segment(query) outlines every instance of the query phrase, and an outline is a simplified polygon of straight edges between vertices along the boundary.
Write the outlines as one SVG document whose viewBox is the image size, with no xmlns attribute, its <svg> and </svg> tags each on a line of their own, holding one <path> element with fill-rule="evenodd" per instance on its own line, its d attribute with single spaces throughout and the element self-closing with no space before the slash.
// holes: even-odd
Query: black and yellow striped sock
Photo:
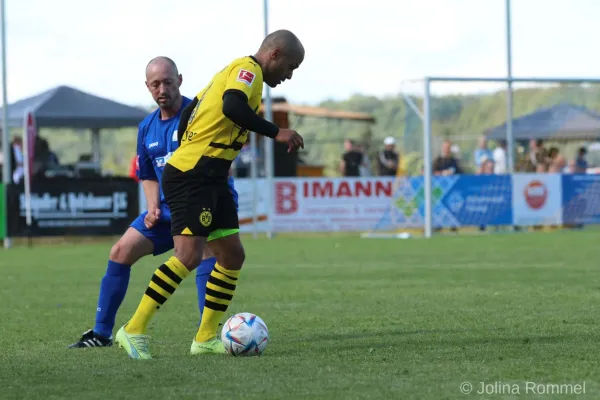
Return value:
<svg viewBox="0 0 600 400">
<path fill-rule="evenodd" d="M 195 338 L 195 342 L 205 342 L 216 337 L 219 322 L 230 304 L 235 290 L 237 281 L 240 275 L 240 270 L 228 270 L 224 268 L 217 263 L 211 273 L 207 283 L 204 309 L 200 326 Z"/>
<path fill-rule="evenodd" d="M 178 286 L 189 274 L 188 270 L 177 258 L 173 256 L 155 271 L 139 305 L 134 315 L 128 323 L 125 329 L 127 333 L 134 334 L 144 334 L 151 319 L 156 312 L 167 300 L 175 291 Z"/>
</svg>

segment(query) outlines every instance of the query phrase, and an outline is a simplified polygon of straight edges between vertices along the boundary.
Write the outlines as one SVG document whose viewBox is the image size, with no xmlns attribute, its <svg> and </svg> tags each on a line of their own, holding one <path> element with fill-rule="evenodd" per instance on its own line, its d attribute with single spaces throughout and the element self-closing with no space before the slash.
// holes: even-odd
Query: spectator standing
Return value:
<svg viewBox="0 0 600 400">
<path fill-rule="evenodd" d="M 560 173 L 564 170 L 567 165 L 565 158 L 561 155 L 559 149 L 553 146 L 548 153 L 548 173 Z"/>
<path fill-rule="evenodd" d="M 587 150 L 585 147 L 581 147 L 578 151 L 577 156 L 575 160 L 574 167 L 574 173 L 582 174 L 586 173 L 589 166 L 586 158 L 587 154 Z"/>
<path fill-rule="evenodd" d="M 397 172 L 399 165 L 400 159 L 399 154 L 395 151 L 396 141 L 392 136 L 384 138 L 384 149 L 378 153 L 378 170 L 380 176 L 395 176 Z"/>
<path fill-rule="evenodd" d="M 356 145 L 351 139 L 346 139 L 344 142 L 344 147 L 345 151 L 340 162 L 339 167 L 340 172 L 343 176 L 348 177 L 360 177 L 360 168 L 364 161 L 364 154 L 358 150 Z"/>
<path fill-rule="evenodd" d="M 546 150 L 543 145 L 543 141 L 539 140 L 531 139 L 529 143 L 529 151 L 526 159 L 524 167 L 524 172 L 547 172 L 548 166 L 548 162 L 549 158 Z"/>
<path fill-rule="evenodd" d="M 441 154 L 434 160 L 433 165 L 433 171 L 434 175 L 442 175 L 444 176 L 449 175 L 460 174 L 463 172 L 460 166 L 458 160 L 454 156 L 451 151 L 451 143 L 449 140 L 445 140 L 442 144 L 441 150 Z"/>
</svg>

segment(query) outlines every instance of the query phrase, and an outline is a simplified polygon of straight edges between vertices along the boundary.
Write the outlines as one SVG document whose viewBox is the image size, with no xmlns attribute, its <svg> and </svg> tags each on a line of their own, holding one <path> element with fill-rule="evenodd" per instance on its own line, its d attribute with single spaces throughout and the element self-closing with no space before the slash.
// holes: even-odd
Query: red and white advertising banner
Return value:
<svg viewBox="0 0 600 400">
<path fill-rule="evenodd" d="M 271 211 L 273 232 L 295 232 L 308 231 L 317 232 L 358 231 L 372 229 L 390 209 L 394 178 L 275 178 L 273 187 L 274 203 Z M 239 195 L 239 215 L 241 231 L 249 233 L 253 231 L 264 232 L 268 229 L 267 220 L 268 200 L 267 181 L 261 178 L 257 180 L 255 189 L 250 179 L 237 179 L 234 184 Z M 253 218 L 253 208 L 256 207 L 257 218 Z M 256 206 L 252 204 L 256 195 Z"/>
<path fill-rule="evenodd" d="M 374 227 L 390 207 L 393 187 L 393 178 L 295 178 L 293 179 L 276 179 L 274 186 L 273 230 L 277 232 L 302 231 L 318 231 L 323 232 L 368 230 Z"/>
<path fill-rule="evenodd" d="M 562 224 L 562 178 L 560 174 L 516 174 L 512 177 L 513 183 L 513 212 L 514 224 L 520 226 L 543 225 L 558 225 Z"/>
</svg>

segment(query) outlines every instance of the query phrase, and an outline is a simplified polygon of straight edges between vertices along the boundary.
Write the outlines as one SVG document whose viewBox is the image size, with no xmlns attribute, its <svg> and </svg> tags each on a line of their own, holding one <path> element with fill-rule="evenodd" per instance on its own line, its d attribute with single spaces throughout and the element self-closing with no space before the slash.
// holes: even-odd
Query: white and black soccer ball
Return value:
<svg viewBox="0 0 600 400">
<path fill-rule="evenodd" d="M 264 321 L 256 315 L 248 312 L 245 312 L 236 314 L 228 319 L 225 323 L 222 330 L 221 339 L 225 347 L 230 354 L 234 356 L 258 356 L 262 354 L 266 347 L 269 339 L 268 329 Z"/>
</svg>

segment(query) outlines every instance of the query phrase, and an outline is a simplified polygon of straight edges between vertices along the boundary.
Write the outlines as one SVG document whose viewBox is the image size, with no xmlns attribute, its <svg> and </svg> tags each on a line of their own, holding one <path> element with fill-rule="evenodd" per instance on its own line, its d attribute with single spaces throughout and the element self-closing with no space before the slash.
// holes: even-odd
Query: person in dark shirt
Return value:
<svg viewBox="0 0 600 400">
<path fill-rule="evenodd" d="M 441 149 L 441 154 L 435 158 L 432 168 L 434 175 L 441 176 L 445 176 L 457 174 L 462 174 L 463 172 L 457 159 L 452 155 L 451 148 L 451 143 L 449 140 L 445 140 L 442 144 Z M 455 226 L 450 227 L 450 231 L 457 232 L 457 227 Z M 439 232 L 442 228 L 442 227 L 438 226 L 434 229 Z"/>
<path fill-rule="evenodd" d="M 346 139 L 344 145 L 345 152 L 342 157 L 339 168 L 341 173 L 346 177 L 360 177 L 360 167 L 364 160 L 364 156 L 362 152 L 358 151 L 355 144 L 352 140 Z"/>
<path fill-rule="evenodd" d="M 387 137 L 384 141 L 384 150 L 380 151 L 378 155 L 379 175 L 382 176 L 395 176 L 397 172 L 399 163 L 399 154 L 395 151 L 395 147 L 396 141 L 393 137 Z"/>
<path fill-rule="evenodd" d="M 588 161 L 586 160 L 587 150 L 585 147 L 580 147 L 578 151 L 577 157 L 575 161 L 575 172 L 578 173 L 586 173 L 588 168 Z"/>
<path fill-rule="evenodd" d="M 436 157 L 433 163 L 433 171 L 434 175 L 445 175 L 461 174 L 462 170 L 457 159 L 452 155 L 451 150 L 451 143 L 449 140 L 445 140 L 442 144 L 440 156 Z"/>
</svg>

